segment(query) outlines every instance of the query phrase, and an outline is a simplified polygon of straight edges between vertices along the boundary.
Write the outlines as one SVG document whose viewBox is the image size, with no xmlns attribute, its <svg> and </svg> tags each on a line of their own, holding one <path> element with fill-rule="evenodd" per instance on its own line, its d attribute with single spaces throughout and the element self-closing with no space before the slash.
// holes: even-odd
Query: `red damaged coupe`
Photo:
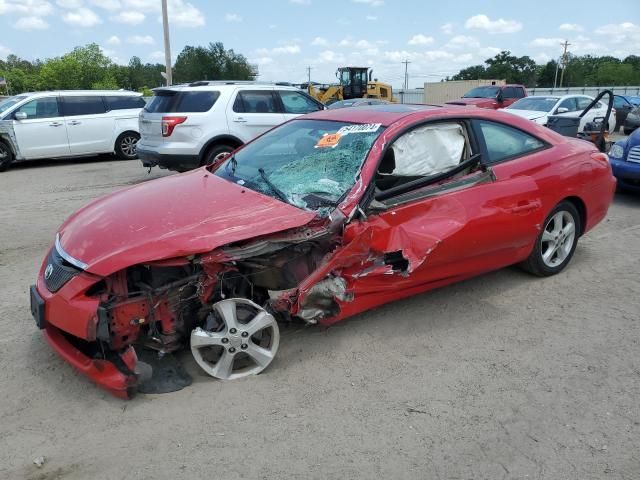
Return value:
<svg viewBox="0 0 640 480">
<path fill-rule="evenodd" d="M 143 350 L 167 353 L 189 346 L 198 365 L 208 374 L 219 379 L 233 379 L 263 371 L 279 350 L 279 322 L 334 323 L 368 309 L 516 263 L 537 276 L 555 275 L 568 265 L 579 239 L 605 217 L 616 187 L 607 156 L 585 141 L 563 137 L 530 121 L 498 112 L 477 108 L 386 105 L 317 112 L 281 125 L 209 166 L 127 188 L 95 201 L 73 214 L 60 228 L 30 293 L 33 316 L 53 349 L 87 377 L 124 399 L 156 374 L 139 357 Z"/>
</svg>

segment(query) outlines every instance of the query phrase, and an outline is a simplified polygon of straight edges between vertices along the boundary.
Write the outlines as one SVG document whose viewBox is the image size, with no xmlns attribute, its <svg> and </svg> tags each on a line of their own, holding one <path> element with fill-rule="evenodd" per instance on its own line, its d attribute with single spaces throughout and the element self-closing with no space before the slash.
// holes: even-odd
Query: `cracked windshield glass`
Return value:
<svg viewBox="0 0 640 480">
<path fill-rule="evenodd" d="M 312 210 L 323 216 L 327 216 L 353 185 L 363 163 L 372 145 L 383 129 L 380 124 L 358 124 L 319 120 L 296 120 L 266 134 L 230 157 L 215 171 L 215 175 L 303 209 Z"/>
</svg>

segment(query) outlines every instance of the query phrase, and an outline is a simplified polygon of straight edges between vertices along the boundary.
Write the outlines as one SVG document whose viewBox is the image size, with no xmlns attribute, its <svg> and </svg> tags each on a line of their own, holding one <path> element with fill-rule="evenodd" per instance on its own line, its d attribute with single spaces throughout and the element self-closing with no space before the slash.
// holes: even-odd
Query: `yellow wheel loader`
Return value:
<svg viewBox="0 0 640 480">
<path fill-rule="evenodd" d="M 309 83 L 307 87 L 310 95 L 325 104 L 329 104 L 341 100 L 345 100 L 359 98 L 374 98 L 393 102 L 398 101 L 392 97 L 392 87 L 388 84 L 372 80 L 372 70 L 367 67 L 340 67 L 336 73 L 339 83 L 334 85 L 314 85 Z"/>
</svg>

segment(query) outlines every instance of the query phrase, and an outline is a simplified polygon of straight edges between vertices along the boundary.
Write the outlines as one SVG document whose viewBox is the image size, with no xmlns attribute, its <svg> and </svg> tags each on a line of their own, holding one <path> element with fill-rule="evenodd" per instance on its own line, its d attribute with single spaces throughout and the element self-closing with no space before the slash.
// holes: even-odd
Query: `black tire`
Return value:
<svg viewBox="0 0 640 480">
<path fill-rule="evenodd" d="M 547 217 L 544 222 L 544 226 L 536 240 L 533 251 L 527 259 L 520 265 L 523 269 L 536 276 L 545 277 L 557 274 L 567 266 L 571 259 L 575 251 L 582 228 L 580 215 L 574 204 L 568 201 L 561 201 L 552 211 Z M 571 239 L 572 244 L 567 252 L 569 237 L 570 235 L 555 233 L 556 222 L 560 213 L 562 213 L 562 222 L 570 218 L 573 223 L 573 235 Z M 546 259 L 542 256 L 549 251 L 553 252 Z M 545 240 L 552 236 L 552 240 Z M 562 260 L 561 255 L 566 255 Z M 554 259 L 557 264 L 554 264 Z"/>
<path fill-rule="evenodd" d="M 201 166 L 207 165 L 211 165 L 214 161 L 217 156 L 223 153 L 231 153 L 237 147 L 227 144 L 217 144 L 210 147 L 203 156 L 201 162 Z"/>
<path fill-rule="evenodd" d="M 137 154 L 135 150 L 136 145 L 140 138 L 139 134 L 135 132 L 129 131 L 121 134 L 116 140 L 114 149 L 116 154 L 117 158 L 123 160 L 132 160 L 137 158 Z"/>
<path fill-rule="evenodd" d="M 4 143 L 5 142 L 0 142 L 0 172 L 7 170 L 10 165 L 13 161 L 13 154 L 9 146 Z"/>
</svg>

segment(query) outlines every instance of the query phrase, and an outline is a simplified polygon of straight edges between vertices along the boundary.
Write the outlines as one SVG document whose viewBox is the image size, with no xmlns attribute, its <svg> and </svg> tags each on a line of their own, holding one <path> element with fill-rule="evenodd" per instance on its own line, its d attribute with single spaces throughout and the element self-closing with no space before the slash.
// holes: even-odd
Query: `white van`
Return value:
<svg viewBox="0 0 640 480">
<path fill-rule="evenodd" d="M 5 169 L 13 162 L 33 159 L 83 156 L 107 153 L 115 153 L 120 159 L 136 159 L 136 145 L 139 139 L 138 116 L 145 102 L 140 93 L 125 91 L 73 90 L 75 91 L 55 91 L 20 94 L 6 99 L 0 103 L 0 171 Z"/>
</svg>

